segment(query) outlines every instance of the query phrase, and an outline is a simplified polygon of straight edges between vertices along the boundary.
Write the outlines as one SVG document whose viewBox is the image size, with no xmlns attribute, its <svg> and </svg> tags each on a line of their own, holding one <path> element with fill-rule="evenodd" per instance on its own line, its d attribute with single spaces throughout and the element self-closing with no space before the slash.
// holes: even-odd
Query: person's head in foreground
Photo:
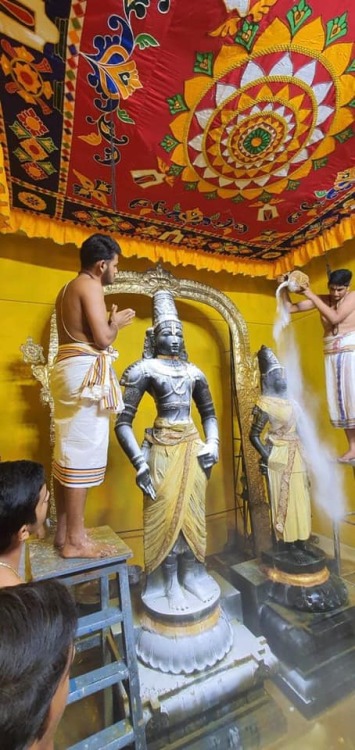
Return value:
<svg viewBox="0 0 355 750">
<path fill-rule="evenodd" d="M 0 586 L 15 585 L 19 584 L 18 567 L 22 545 L 29 535 L 38 531 L 43 524 L 47 515 L 49 496 L 47 488 L 43 466 L 39 463 L 28 460 L 17 460 L 0 462 Z"/>
<path fill-rule="evenodd" d="M 75 604 L 67 588 L 55 580 L 31 583 L 0 589 L 0 750 L 49 750 L 52 746 L 53 736 L 66 705 L 69 683 L 69 673 L 74 651 L 73 643 L 77 619 Z"/>
</svg>

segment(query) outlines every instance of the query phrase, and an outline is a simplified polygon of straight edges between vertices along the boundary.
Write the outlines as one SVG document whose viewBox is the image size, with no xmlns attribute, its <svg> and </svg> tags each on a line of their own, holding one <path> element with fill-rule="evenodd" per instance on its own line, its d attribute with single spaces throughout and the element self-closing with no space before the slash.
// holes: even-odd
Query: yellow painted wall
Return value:
<svg viewBox="0 0 355 750">
<path fill-rule="evenodd" d="M 0 312 L 2 324 L 0 355 L 0 404 L 2 419 L 0 454 L 2 459 L 29 458 L 42 461 L 50 473 L 49 421 L 48 411 L 39 405 L 39 386 L 32 377 L 29 366 L 23 363 L 20 346 L 30 336 L 47 350 L 49 335 L 49 321 L 56 294 L 63 285 L 74 276 L 78 268 L 78 249 L 71 245 L 60 247 L 47 240 L 30 239 L 24 236 L 1 236 L 0 262 Z M 221 437 L 221 461 L 214 469 L 208 486 L 207 505 L 209 552 L 222 549 L 235 523 L 232 471 L 229 335 L 226 323 L 212 308 L 187 301 L 178 301 L 177 305 L 183 321 L 186 346 L 190 359 L 205 372 L 210 385 L 219 421 Z M 109 524 L 125 538 L 135 552 L 134 562 L 142 564 L 142 497 L 135 485 L 133 469 L 111 434 L 107 478 L 102 486 L 91 491 L 87 505 L 87 522 L 89 526 Z M 229 296 L 246 320 L 252 351 L 256 351 L 263 343 L 272 346 L 272 326 L 275 310 L 275 284 L 266 280 L 197 271 L 191 267 L 174 269 L 164 266 L 178 278 L 191 278 L 215 287 Z M 303 351 L 305 381 L 313 386 L 324 402 L 324 387 L 320 324 L 316 313 L 309 313 L 293 323 Z M 135 307 L 137 315 L 133 325 L 121 331 L 117 343 L 120 353 L 117 369 L 119 375 L 129 363 L 141 357 L 145 329 L 151 322 L 151 302 L 146 297 L 122 295 L 119 305 Z M 134 424 L 137 436 L 141 439 L 145 427 L 151 425 L 154 417 L 154 405 L 149 397 L 145 395 Z M 326 280 L 324 259 L 318 259 L 305 268 L 314 282 L 314 291 L 324 291 Z M 348 266 L 355 271 L 354 250 L 349 247 L 329 255 L 333 267 Z M 143 271 L 152 266 L 148 261 L 141 259 L 122 259 L 120 266 L 123 270 Z M 322 413 L 321 430 L 333 441 L 344 447 L 344 439 L 328 426 L 326 415 Z M 313 528 L 319 533 L 330 533 L 328 525 L 315 510 Z M 347 486 L 350 506 L 352 493 L 351 474 Z M 351 543 L 351 537 L 346 530 L 344 541 Z"/>
</svg>

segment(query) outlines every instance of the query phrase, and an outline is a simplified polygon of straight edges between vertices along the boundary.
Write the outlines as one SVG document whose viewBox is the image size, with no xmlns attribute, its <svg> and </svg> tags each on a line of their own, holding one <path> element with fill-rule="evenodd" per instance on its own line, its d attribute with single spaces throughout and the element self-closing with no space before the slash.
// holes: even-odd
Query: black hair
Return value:
<svg viewBox="0 0 355 750">
<path fill-rule="evenodd" d="M 42 737 L 47 729 L 50 705 L 67 665 L 73 642 L 77 619 L 75 604 L 67 588 L 57 581 L 53 580 L 36 582 L 0 589 L 0 750 L 25 750 Z"/>
<path fill-rule="evenodd" d="M 114 239 L 106 235 L 96 233 L 85 240 L 82 245 L 80 251 L 81 268 L 86 269 L 92 267 L 97 262 L 102 260 L 109 261 L 113 259 L 116 254 L 120 256 L 121 252 L 120 246 Z"/>
<path fill-rule="evenodd" d="M 13 535 L 25 524 L 34 524 L 36 520 L 36 509 L 40 491 L 46 480 L 43 466 L 39 463 L 27 460 L 0 462 L 0 554 L 10 547 Z"/>
<path fill-rule="evenodd" d="M 328 286 L 334 285 L 335 286 L 349 286 L 352 278 L 352 272 L 348 269 L 338 269 L 331 272 L 328 277 Z"/>
</svg>

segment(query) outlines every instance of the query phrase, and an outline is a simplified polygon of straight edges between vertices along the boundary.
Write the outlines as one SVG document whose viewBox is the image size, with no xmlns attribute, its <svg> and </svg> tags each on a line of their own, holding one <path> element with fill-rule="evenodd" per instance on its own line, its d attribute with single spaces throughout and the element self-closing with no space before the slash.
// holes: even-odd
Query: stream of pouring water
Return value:
<svg viewBox="0 0 355 750">
<path fill-rule="evenodd" d="M 317 400 L 314 394 L 305 391 L 298 349 L 294 334 L 291 328 L 286 331 L 290 318 L 290 314 L 282 303 L 281 289 L 287 286 L 287 280 L 279 286 L 276 293 L 277 301 L 277 313 L 273 330 L 273 334 L 277 349 L 277 353 L 286 370 L 289 397 L 299 405 L 299 415 L 297 420 L 298 430 L 304 448 L 312 489 L 312 497 L 318 506 L 334 521 L 338 521 L 345 515 L 346 499 L 343 484 L 343 477 L 342 472 L 329 445 L 318 436 L 316 425 L 316 408 Z"/>
</svg>

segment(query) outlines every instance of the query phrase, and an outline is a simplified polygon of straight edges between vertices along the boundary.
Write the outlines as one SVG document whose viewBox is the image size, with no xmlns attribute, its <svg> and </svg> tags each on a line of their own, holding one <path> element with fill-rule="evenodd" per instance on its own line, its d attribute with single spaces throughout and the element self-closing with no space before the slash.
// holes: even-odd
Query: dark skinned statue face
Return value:
<svg viewBox="0 0 355 750">
<path fill-rule="evenodd" d="M 281 397 L 287 397 L 287 381 L 285 376 L 284 369 L 280 367 L 272 371 L 264 376 L 263 379 L 262 390 L 264 394 L 267 393 L 270 395 L 277 395 Z"/>
<path fill-rule="evenodd" d="M 176 357 L 180 356 L 184 346 L 182 324 L 172 322 L 164 325 L 164 326 L 155 337 L 155 346 L 157 355 Z"/>
</svg>

